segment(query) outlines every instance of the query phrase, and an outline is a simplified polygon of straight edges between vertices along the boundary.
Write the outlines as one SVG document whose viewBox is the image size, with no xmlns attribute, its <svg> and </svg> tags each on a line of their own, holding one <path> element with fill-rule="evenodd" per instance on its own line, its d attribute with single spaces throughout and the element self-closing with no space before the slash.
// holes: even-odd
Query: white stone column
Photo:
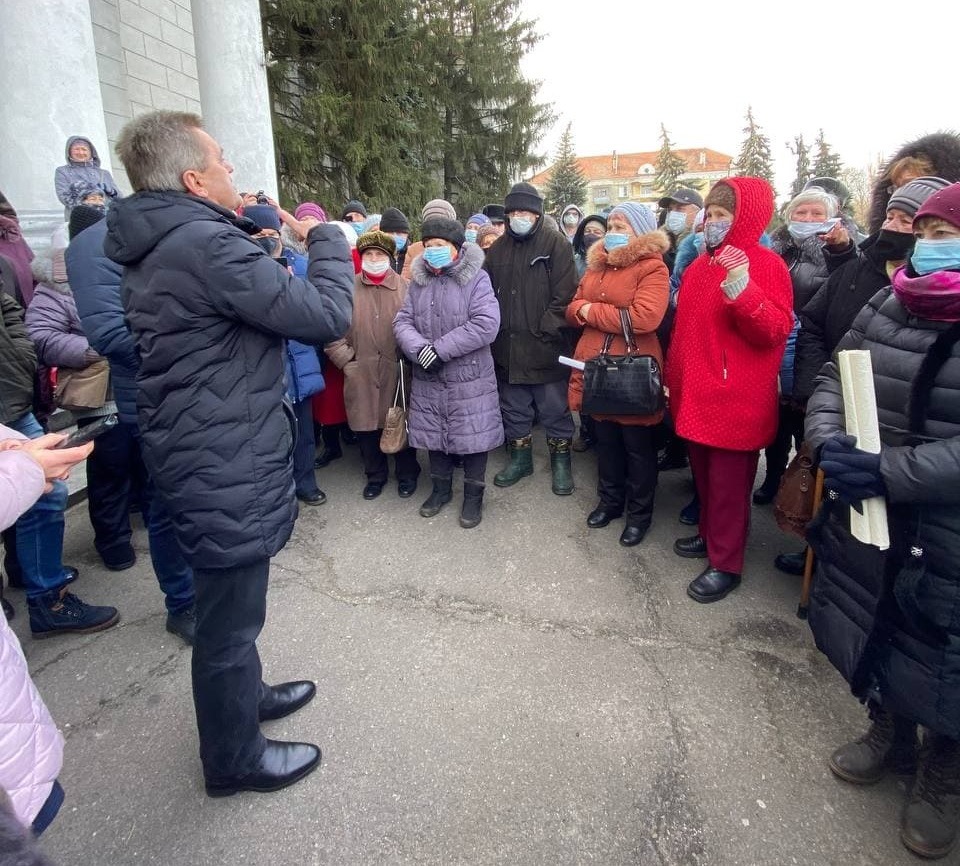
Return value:
<svg viewBox="0 0 960 866">
<path fill-rule="evenodd" d="M 0 187 L 18 212 L 24 231 L 32 245 L 43 245 L 49 238 L 50 224 L 63 222 L 63 206 L 55 195 L 54 170 L 65 163 L 65 142 L 70 135 L 86 136 L 95 144 L 103 168 L 110 170 L 110 155 L 102 102 L 90 10 L 89 0 L 3 0 L 0 18 Z"/>
<path fill-rule="evenodd" d="M 264 59 L 261 19 L 258 0 L 233 0 L 228 4 L 215 0 L 191 0 L 201 102 L 205 128 L 223 147 L 226 159 L 234 166 L 234 182 L 239 190 L 264 190 L 276 198 L 278 190 L 269 97 Z"/>
</svg>

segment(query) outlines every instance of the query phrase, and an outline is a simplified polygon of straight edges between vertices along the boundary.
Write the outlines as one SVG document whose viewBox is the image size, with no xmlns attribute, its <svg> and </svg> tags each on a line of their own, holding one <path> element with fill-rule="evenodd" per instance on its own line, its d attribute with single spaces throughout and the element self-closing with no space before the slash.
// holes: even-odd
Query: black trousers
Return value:
<svg viewBox="0 0 960 866">
<path fill-rule="evenodd" d="M 480 486 L 484 486 L 488 452 L 461 455 L 464 474 L 464 480 Z M 440 451 L 430 450 L 429 455 L 430 475 L 435 478 L 451 478 L 455 468 L 453 455 Z"/>
<path fill-rule="evenodd" d="M 192 660 L 192 684 L 200 743 L 200 756 L 207 782 L 222 782 L 251 772 L 263 754 L 266 742 L 259 729 L 258 709 L 264 690 L 256 641 L 265 621 L 269 560 L 265 558 L 249 564 L 221 569 L 194 568 L 196 600 L 196 630 Z"/>
<path fill-rule="evenodd" d="M 781 401 L 778 408 L 778 427 L 775 440 L 765 448 L 766 472 L 766 478 L 778 483 L 788 463 L 791 448 L 795 445 L 798 449 L 804 438 L 804 413 L 796 407 Z"/>
<path fill-rule="evenodd" d="M 596 426 L 598 469 L 598 481 L 597 490 L 600 502 L 605 507 L 612 510 L 624 510 L 626 517 L 626 525 L 647 528 L 651 525 L 658 474 L 654 427 L 630 425 L 598 420 Z"/>
<path fill-rule="evenodd" d="M 360 431 L 356 432 L 366 475 L 368 482 L 379 483 L 385 483 L 389 476 L 389 466 L 388 455 L 382 452 L 379 446 L 382 430 L 374 431 Z M 398 481 L 407 480 L 415 480 L 419 475 L 421 471 L 417 458 L 416 449 L 409 447 L 394 455 L 395 463 L 395 473 Z"/>
</svg>

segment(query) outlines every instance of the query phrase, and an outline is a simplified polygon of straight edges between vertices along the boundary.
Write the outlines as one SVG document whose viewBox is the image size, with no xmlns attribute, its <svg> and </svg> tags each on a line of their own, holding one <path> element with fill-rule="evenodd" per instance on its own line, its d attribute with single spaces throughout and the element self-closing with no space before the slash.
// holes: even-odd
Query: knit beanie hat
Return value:
<svg viewBox="0 0 960 866">
<path fill-rule="evenodd" d="M 281 227 L 279 215 L 276 209 L 270 205 L 249 205 L 243 208 L 243 216 L 252 221 L 261 229 L 272 229 L 279 232 Z"/>
<path fill-rule="evenodd" d="M 503 205 L 496 203 L 491 203 L 484 206 L 482 210 L 482 213 L 489 218 L 491 222 L 495 223 L 500 222 L 500 223 L 505 222 L 505 213 Z"/>
<path fill-rule="evenodd" d="M 356 247 L 357 251 L 362 255 L 365 250 L 372 249 L 378 249 L 384 252 L 391 257 L 394 257 L 396 253 L 396 246 L 393 236 L 382 231 L 371 231 L 360 235 L 357 240 Z"/>
<path fill-rule="evenodd" d="M 421 214 L 421 218 L 424 222 L 435 219 L 446 220 L 456 220 L 456 212 L 452 204 L 442 199 L 435 199 L 428 202 L 423 208 Z"/>
<path fill-rule="evenodd" d="M 68 228 L 68 234 L 70 241 L 84 229 L 98 222 L 105 217 L 105 208 L 87 205 L 81 205 L 74 206 L 70 213 Z"/>
<path fill-rule="evenodd" d="M 727 210 L 733 215 L 736 211 L 736 195 L 734 189 L 728 184 L 722 181 L 715 184 L 710 190 L 704 203 L 705 208 L 712 204 L 722 207 Z"/>
<path fill-rule="evenodd" d="M 914 218 L 917 214 L 918 210 L 933 193 L 950 186 L 950 182 L 942 178 L 926 176 L 914 179 L 896 190 L 888 201 L 887 210 L 895 208 Z"/>
<path fill-rule="evenodd" d="M 323 208 L 317 204 L 312 202 L 303 202 L 295 209 L 294 216 L 297 220 L 301 220 L 307 217 L 311 217 L 316 218 L 319 222 L 323 223 L 327 222 L 327 215 Z"/>
<path fill-rule="evenodd" d="M 481 213 L 471 215 L 467 220 L 466 224 L 474 223 L 479 227 L 490 224 L 490 221 L 488 217 Z"/>
<path fill-rule="evenodd" d="M 481 226 L 477 231 L 476 244 L 482 246 L 482 241 L 489 236 L 497 237 L 498 235 L 496 228 L 490 223 Z"/>
<path fill-rule="evenodd" d="M 432 218 L 423 223 L 421 230 L 421 237 L 424 242 L 432 238 L 439 238 L 448 241 L 458 249 L 465 243 L 465 236 L 463 227 L 456 219 Z"/>
<path fill-rule="evenodd" d="M 356 200 L 350 200 L 345 205 L 340 217 L 341 221 L 346 219 L 347 215 L 354 213 L 358 213 L 365 218 L 367 217 L 367 211 L 364 205 L 360 202 Z"/>
<path fill-rule="evenodd" d="M 505 197 L 504 210 L 508 214 L 512 211 L 520 210 L 529 211 L 539 215 L 543 215 L 543 199 L 535 187 L 527 182 L 521 182 L 514 185 Z"/>
<path fill-rule="evenodd" d="M 954 183 L 935 192 L 926 199 L 917 211 L 914 218 L 915 222 L 921 218 L 930 216 L 939 218 L 960 229 L 960 183 Z"/>
<path fill-rule="evenodd" d="M 625 217 L 637 235 L 641 235 L 656 230 L 657 226 L 653 211 L 641 204 L 634 202 L 627 202 L 616 205 L 607 217 L 619 214 Z"/>
<path fill-rule="evenodd" d="M 384 232 L 410 232 L 410 226 L 407 217 L 397 208 L 392 207 L 384 209 L 380 223 L 380 230 Z"/>
</svg>

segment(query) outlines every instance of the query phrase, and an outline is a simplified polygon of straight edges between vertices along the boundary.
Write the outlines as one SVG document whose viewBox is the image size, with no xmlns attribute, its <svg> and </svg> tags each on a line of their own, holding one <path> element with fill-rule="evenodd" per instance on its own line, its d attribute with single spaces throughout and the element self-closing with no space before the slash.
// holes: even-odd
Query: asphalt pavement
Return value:
<svg viewBox="0 0 960 866">
<path fill-rule="evenodd" d="M 364 480 L 356 446 L 317 474 L 328 503 L 302 509 L 292 540 L 272 563 L 267 624 L 259 643 L 266 681 L 315 678 L 319 696 L 298 714 L 263 726 L 269 738 L 317 741 L 324 753 L 321 769 L 286 791 L 209 800 L 203 792 L 190 687 L 190 650 L 164 630 L 164 611 L 139 521 L 135 536 L 138 564 L 124 573 L 107 572 L 95 554 L 84 503 L 68 512 L 64 560 L 82 569 L 74 591 L 88 602 L 114 604 L 121 610 L 121 625 L 97 635 L 31 640 L 22 594 L 14 590 L 15 622 L 36 682 L 65 736 L 65 807 L 43 838 L 43 848 L 60 866 L 213 866 L 217 864 L 638 864 L 642 866 L 890 866 L 919 863 L 898 842 L 898 820 L 906 790 L 893 779 L 860 790 L 834 779 L 825 762 L 831 750 L 864 730 L 866 714 L 813 643 L 807 624 L 795 617 L 800 580 L 775 571 L 772 557 L 800 543 L 778 532 L 769 507 L 756 507 L 743 586 L 719 604 L 698 605 L 684 591 L 704 563 L 674 556 L 674 538 L 691 533 L 676 520 L 692 489 L 687 470 L 661 474 L 654 525 L 642 545 L 627 549 L 617 544 L 622 521 L 594 531 L 584 521 L 595 504 L 595 457 L 574 454 L 575 494 L 552 495 L 545 440 L 535 434 L 535 474 L 509 489 L 487 488 L 483 523 L 470 531 L 457 524 L 462 475 L 454 477 L 455 501 L 431 520 L 416 511 L 430 489 L 424 453 L 420 488 L 412 499 L 399 499 L 393 479 L 373 502 L 361 499 Z M 491 454 L 488 482 L 506 458 Z"/>
</svg>

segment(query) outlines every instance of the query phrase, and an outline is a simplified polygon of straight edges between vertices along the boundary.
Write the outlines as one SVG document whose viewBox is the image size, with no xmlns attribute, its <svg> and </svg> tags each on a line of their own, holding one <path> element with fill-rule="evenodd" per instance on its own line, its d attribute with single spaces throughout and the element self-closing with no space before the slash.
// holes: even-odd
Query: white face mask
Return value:
<svg viewBox="0 0 960 866">
<path fill-rule="evenodd" d="M 510 217 L 510 229 L 517 235 L 522 236 L 527 234 L 532 230 L 534 223 L 532 220 L 524 217 Z"/>
<path fill-rule="evenodd" d="M 373 261 L 364 261 L 361 268 L 368 274 L 372 276 L 379 276 L 387 272 L 391 268 L 389 260 L 385 259 L 381 259 Z"/>
<path fill-rule="evenodd" d="M 676 234 L 683 232 L 686 228 L 687 222 L 687 215 L 680 211 L 671 211 L 666 216 L 664 225 L 666 229 Z"/>
</svg>

